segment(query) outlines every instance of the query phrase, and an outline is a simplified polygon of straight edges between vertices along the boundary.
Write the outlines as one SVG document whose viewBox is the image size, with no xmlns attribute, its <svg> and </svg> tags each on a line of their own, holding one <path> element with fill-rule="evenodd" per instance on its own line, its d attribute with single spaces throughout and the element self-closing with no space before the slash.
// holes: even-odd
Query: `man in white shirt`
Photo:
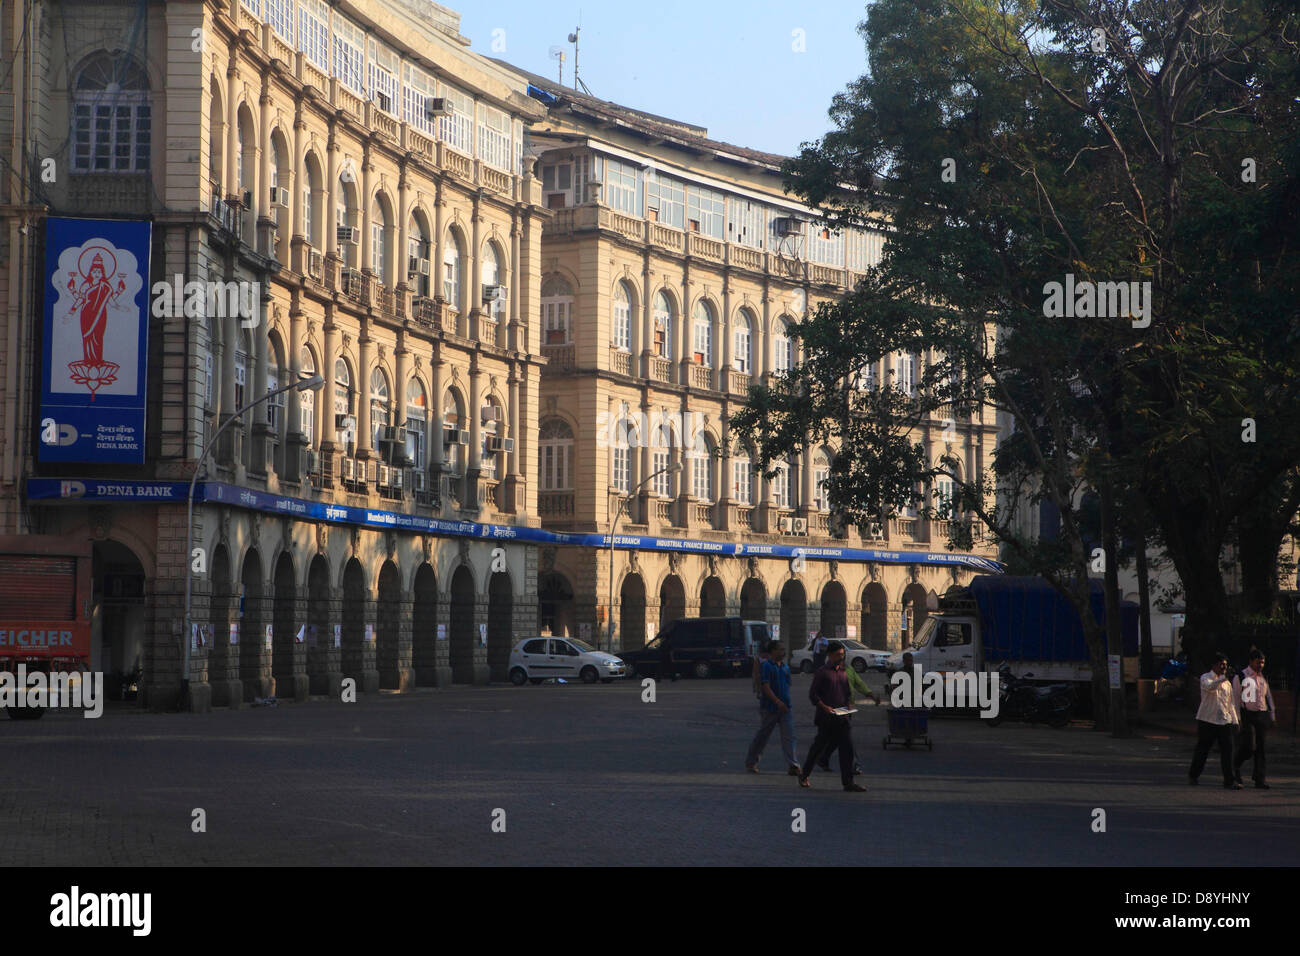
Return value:
<svg viewBox="0 0 1300 956">
<path fill-rule="evenodd" d="M 1233 755 L 1234 736 L 1239 725 L 1238 705 L 1233 678 L 1229 675 L 1226 655 L 1219 653 L 1215 655 L 1212 669 L 1200 677 L 1201 702 L 1196 715 L 1198 738 L 1189 773 L 1189 784 L 1196 785 L 1208 757 L 1211 746 L 1217 743 L 1220 754 L 1225 789 L 1240 790 L 1243 786 L 1236 782 Z"/>
</svg>

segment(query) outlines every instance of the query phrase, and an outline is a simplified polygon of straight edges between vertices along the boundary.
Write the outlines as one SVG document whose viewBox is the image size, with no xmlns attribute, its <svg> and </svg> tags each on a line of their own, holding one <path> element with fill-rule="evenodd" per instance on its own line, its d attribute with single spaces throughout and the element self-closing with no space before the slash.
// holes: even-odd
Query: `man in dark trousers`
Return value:
<svg viewBox="0 0 1300 956">
<path fill-rule="evenodd" d="M 1235 695 L 1240 689 L 1229 672 L 1226 655 L 1216 652 L 1212 669 L 1200 677 L 1201 702 L 1196 716 L 1198 738 L 1189 772 L 1189 783 L 1195 786 L 1204 767 L 1211 747 L 1218 744 L 1225 789 L 1240 790 L 1242 785 L 1236 782 L 1236 770 L 1233 759 L 1234 737 L 1240 722 L 1238 714 L 1239 701 Z"/>
<path fill-rule="evenodd" d="M 844 790 L 852 792 L 863 792 L 866 788 L 853 781 L 853 751 L 848 717 L 835 714 L 834 709 L 848 706 L 852 699 L 846 675 L 840 668 L 846 656 L 843 647 L 837 642 L 830 642 L 826 664 L 815 672 L 808 697 L 816 709 L 815 722 L 817 734 L 803 766 L 799 779 L 800 787 L 810 787 L 809 776 L 823 750 L 838 750 L 841 780 Z"/>
<path fill-rule="evenodd" d="M 1241 706 L 1240 715 L 1242 723 L 1241 746 L 1235 757 L 1235 779 L 1238 784 L 1242 784 L 1241 769 L 1245 762 L 1254 756 L 1253 777 L 1256 789 L 1269 789 L 1265 776 L 1265 741 L 1267 730 L 1275 721 L 1275 706 L 1269 685 L 1263 674 L 1265 655 L 1258 648 L 1251 648 L 1249 665 L 1238 678 L 1238 696 Z"/>
</svg>

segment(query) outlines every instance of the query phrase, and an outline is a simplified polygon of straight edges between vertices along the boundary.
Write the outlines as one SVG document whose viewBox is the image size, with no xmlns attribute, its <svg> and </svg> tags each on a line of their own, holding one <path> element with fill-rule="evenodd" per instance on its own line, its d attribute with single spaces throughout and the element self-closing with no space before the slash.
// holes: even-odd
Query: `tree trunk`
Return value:
<svg viewBox="0 0 1300 956">
<path fill-rule="evenodd" d="M 1110 687 L 1110 721 L 1112 736 L 1127 737 L 1130 733 L 1127 714 L 1127 698 L 1122 676 L 1123 642 L 1118 575 L 1118 553 L 1112 482 L 1108 479 L 1101 482 L 1099 489 L 1103 543 L 1105 555 L 1104 576 L 1105 631 L 1108 657 L 1119 655 L 1121 663 L 1121 674 L 1118 688 Z M 1107 680 L 1109 685 L 1109 658 L 1106 663 Z"/>
<path fill-rule="evenodd" d="M 1147 545 L 1145 525 L 1139 521 L 1135 533 L 1135 556 L 1138 581 L 1140 640 L 1140 674 L 1143 679 L 1153 679 L 1155 675 L 1150 613 L 1150 598 L 1146 549 Z"/>
</svg>

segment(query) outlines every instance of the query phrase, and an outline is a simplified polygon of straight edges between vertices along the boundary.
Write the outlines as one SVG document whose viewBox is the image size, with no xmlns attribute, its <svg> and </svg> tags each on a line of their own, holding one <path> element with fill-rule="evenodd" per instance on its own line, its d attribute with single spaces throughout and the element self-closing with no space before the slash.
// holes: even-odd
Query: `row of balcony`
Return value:
<svg viewBox="0 0 1300 956">
<path fill-rule="evenodd" d="M 543 238 L 574 235 L 578 233 L 602 230 L 640 244 L 764 276 L 778 277 L 797 283 L 831 287 L 841 294 L 854 288 L 862 274 L 849 270 L 779 255 L 775 253 L 705 236 L 625 214 L 597 204 L 587 204 L 554 211 L 554 218 L 543 226 Z"/>
</svg>

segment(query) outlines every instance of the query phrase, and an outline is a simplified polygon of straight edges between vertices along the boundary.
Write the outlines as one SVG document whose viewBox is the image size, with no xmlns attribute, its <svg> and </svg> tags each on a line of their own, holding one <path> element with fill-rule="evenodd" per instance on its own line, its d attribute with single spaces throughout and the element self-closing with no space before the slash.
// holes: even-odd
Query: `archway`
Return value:
<svg viewBox="0 0 1300 956">
<path fill-rule="evenodd" d="M 847 639 L 847 602 L 845 590 L 838 581 L 831 581 L 826 584 L 822 591 L 820 615 L 820 629 L 825 636 L 832 639 Z"/>
<path fill-rule="evenodd" d="M 363 686 L 366 592 L 364 571 L 358 559 L 354 557 L 349 560 L 344 570 L 341 645 L 341 668 L 343 676 L 355 680 L 359 689 Z"/>
<path fill-rule="evenodd" d="M 401 583 L 400 574 L 394 562 L 389 558 L 382 566 L 378 580 L 378 599 L 376 619 L 376 649 L 381 688 L 401 690 L 400 652 L 400 625 L 402 605 Z"/>
<path fill-rule="evenodd" d="M 331 587 L 328 561 L 323 554 L 317 554 L 313 559 L 309 568 L 307 617 L 308 627 L 308 660 L 309 692 L 313 694 L 330 694 L 329 677 L 331 655 L 334 649 Z"/>
<path fill-rule="evenodd" d="M 876 581 L 867 584 L 863 592 L 861 616 L 861 640 L 871 648 L 881 650 L 889 650 L 888 627 L 888 604 L 886 592 L 882 585 Z"/>
<path fill-rule="evenodd" d="M 452 580 L 450 610 L 450 659 L 453 682 L 463 684 L 472 683 L 474 674 L 475 608 L 475 586 L 472 571 L 463 565 L 457 568 Z"/>
<path fill-rule="evenodd" d="M 809 639 L 807 624 L 806 592 L 801 582 L 791 579 L 783 586 L 780 597 L 780 638 L 791 652 L 807 646 Z"/>
<path fill-rule="evenodd" d="M 245 558 L 241 574 L 242 606 L 239 639 L 240 676 L 245 702 L 271 696 L 272 686 L 266 643 L 265 625 L 264 590 L 260 557 L 255 549 L 250 549 Z"/>
<path fill-rule="evenodd" d="M 108 695 L 126 700 L 131 693 L 125 680 L 140 672 L 136 687 L 144 688 L 143 673 L 147 665 L 145 636 L 147 624 L 146 578 L 143 566 L 131 548 L 116 541 L 106 540 L 93 543 L 92 552 L 92 602 L 95 610 L 92 619 L 91 670 L 105 672 Z M 220 599 L 228 607 L 230 587 L 228 559 L 220 546 L 213 557 L 212 575 L 213 591 L 210 607 L 218 603 L 217 586 L 220 581 Z M 192 669 L 192 679 L 199 679 L 199 669 Z"/>
<path fill-rule="evenodd" d="M 903 612 L 900 627 L 902 642 L 904 647 L 911 641 L 928 615 L 927 598 L 927 592 L 924 586 L 917 582 L 913 582 L 907 586 L 903 593 L 901 603 Z"/>
<path fill-rule="evenodd" d="M 417 686 L 437 686 L 437 589 L 435 572 L 429 563 L 425 562 L 417 569 L 413 586 L 412 630 L 413 664 Z"/>
<path fill-rule="evenodd" d="M 273 693 L 278 697 L 290 698 L 297 696 L 295 684 L 295 649 L 298 624 L 296 618 L 296 583 L 292 558 L 288 552 L 282 552 L 276 563 L 273 585 L 273 605 L 272 614 L 273 636 L 271 668 L 274 685 Z"/>
<path fill-rule="evenodd" d="M 749 621 L 767 621 L 767 601 L 765 588 L 762 582 L 755 578 L 750 578 L 743 585 L 740 595 L 740 612 L 743 619 Z"/>
<path fill-rule="evenodd" d="M 646 640 L 646 590 L 644 581 L 640 574 L 633 573 L 625 576 L 620 589 L 619 647 L 623 650 L 632 650 L 644 647 Z"/>
<path fill-rule="evenodd" d="M 725 589 L 720 579 L 715 576 L 711 576 L 703 582 L 700 593 L 700 617 L 721 617 L 726 615 L 726 608 Z"/>
<path fill-rule="evenodd" d="M 212 688 L 212 701 L 215 706 L 237 705 L 242 699 L 242 693 L 233 700 L 230 682 L 238 677 L 238 648 L 230 645 L 230 629 L 235 602 L 230 557 L 225 544 L 219 544 L 213 551 L 211 567 L 211 587 L 208 618 L 211 629 L 211 644 L 208 656 L 208 680 Z M 107 607 L 104 615 L 107 623 Z"/>
<path fill-rule="evenodd" d="M 508 572 L 496 572 L 491 575 L 489 582 L 488 631 L 488 661 L 490 682 L 507 680 L 508 664 L 512 647 L 513 605 L 512 581 Z"/>
<path fill-rule="evenodd" d="M 539 630 L 556 635 L 575 635 L 574 591 L 566 578 L 558 572 L 550 572 L 540 580 L 538 590 Z"/>
<path fill-rule="evenodd" d="M 661 584 L 659 597 L 660 609 L 660 616 L 659 627 L 660 631 L 666 629 L 672 622 L 685 617 L 685 594 L 683 585 L 680 578 L 675 575 L 669 575 Z"/>
</svg>

